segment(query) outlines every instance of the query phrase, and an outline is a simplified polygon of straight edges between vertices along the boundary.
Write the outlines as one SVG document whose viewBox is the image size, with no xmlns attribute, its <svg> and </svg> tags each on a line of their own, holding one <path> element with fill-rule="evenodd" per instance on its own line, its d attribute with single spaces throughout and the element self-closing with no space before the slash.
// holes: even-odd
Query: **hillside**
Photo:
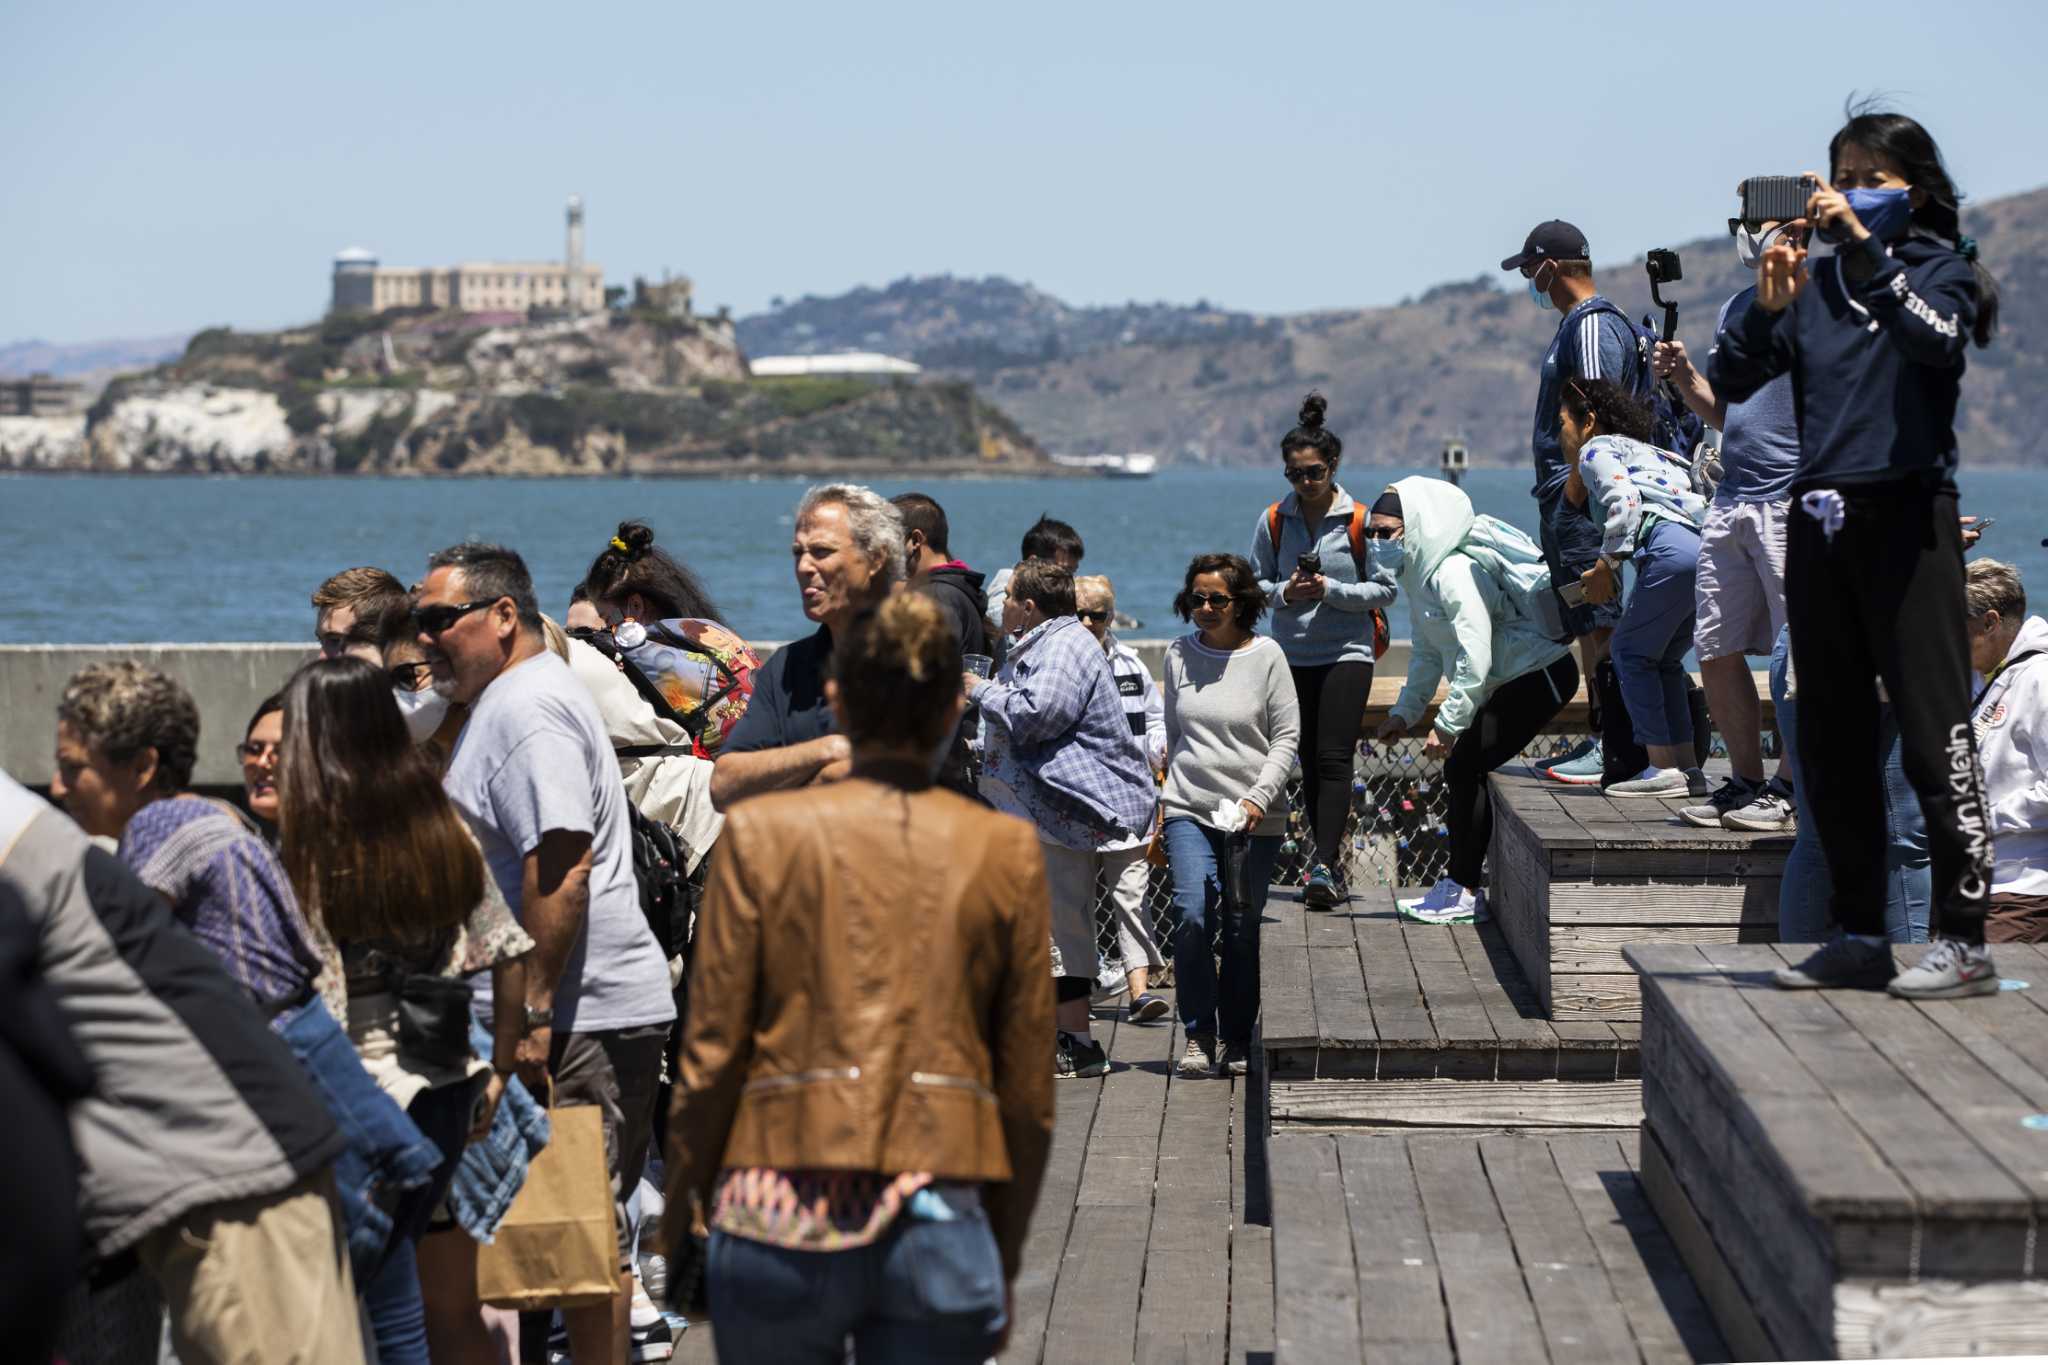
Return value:
<svg viewBox="0 0 2048 1365">
<path fill-rule="evenodd" d="M 727 322 L 637 310 L 548 322 L 399 311 L 377 317 L 337 315 L 309 328 L 266 333 L 213 328 L 193 336 L 176 360 L 112 380 L 84 417 L 0 418 L 0 468 L 160 472 L 270 472 L 470 475 L 695 474 L 772 471 L 809 473 L 911 467 L 935 470 L 1028 469 L 1044 466 L 1044 456 L 1014 423 L 958 379 L 885 383 L 818 377 L 753 379 Z"/>
<path fill-rule="evenodd" d="M 1331 419 L 1355 457 L 1388 464 L 1434 464 L 1446 437 L 1461 436 L 1481 463 L 1514 464 L 1526 459 L 1535 367 L 1556 325 L 1556 313 L 1533 307 L 1514 280 L 1488 268 L 1466 282 L 1442 285 L 1396 307 L 1277 317 L 1164 305 L 1076 308 L 1009 280 L 916 279 L 827 299 L 806 299 L 739 324 L 739 334 L 752 350 L 879 349 L 974 380 L 1050 450 L 1150 450 L 1175 460 L 1231 463 L 1267 460 L 1307 389 L 1320 388 L 1332 401 Z M 1967 216 L 2003 289 L 2004 326 L 1993 348 L 1970 352 L 1960 432 L 1967 458 L 2008 464 L 2048 461 L 2048 189 L 1987 203 Z M 1669 292 L 1681 303 L 1680 336 L 1702 351 L 1720 303 L 1751 280 L 1724 234 L 1678 245 L 1689 277 Z M 1603 291 L 1639 318 L 1651 305 L 1639 257 L 1597 269 Z"/>
</svg>

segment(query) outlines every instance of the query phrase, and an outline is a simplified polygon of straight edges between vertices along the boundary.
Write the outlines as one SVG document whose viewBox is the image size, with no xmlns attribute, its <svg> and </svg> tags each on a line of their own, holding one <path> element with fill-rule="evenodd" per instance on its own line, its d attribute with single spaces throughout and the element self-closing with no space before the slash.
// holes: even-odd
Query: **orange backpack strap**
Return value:
<svg viewBox="0 0 2048 1365">
<path fill-rule="evenodd" d="M 1368 579 L 1367 558 L 1364 546 L 1364 534 L 1368 513 L 1367 505 L 1355 501 L 1348 527 L 1348 537 L 1360 584 Z M 1373 653 L 1376 660 L 1385 655 L 1390 645 L 1390 629 L 1384 612 L 1375 608 L 1371 613 L 1373 628 Z"/>
<path fill-rule="evenodd" d="M 1282 522 L 1280 502 L 1276 502 L 1267 508 L 1267 526 L 1269 534 L 1269 541 L 1274 555 L 1277 575 L 1280 566 L 1279 559 Z"/>
</svg>

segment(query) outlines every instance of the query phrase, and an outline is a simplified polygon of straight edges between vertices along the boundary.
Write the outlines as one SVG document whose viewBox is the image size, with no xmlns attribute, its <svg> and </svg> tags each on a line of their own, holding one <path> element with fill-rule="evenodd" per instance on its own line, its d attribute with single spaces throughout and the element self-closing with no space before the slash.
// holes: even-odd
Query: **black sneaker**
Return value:
<svg viewBox="0 0 2048 1365">
<path fill-rule="evenodd" d="M 1739 809 L 1756 799 L 1762 789 L 1761 784 L 1753 784 L 1741 777 L 1729 777 L 1702 804 L 1684 807 L 1679 812 L 1681 820 L 1690 825 L 1701 828 L 1721 828 L 1723 819 L 1730 811 Z"/>
<path fill-rule="evenodd" d="M 1152 1023 L 1164 1018 L 1170 1011 L 1171 1005 L 1158 995 L 1147 992 L 1129 1003 L 1127 1018 L 1134 1023 Z"/>
<path fill-rule="evenodd" d="M 1222 1045 L 1221 1057 L 1217 1065 L 1219 1074 L 1238 1076 L 1245 1075 L 1249 1068 L 1248 1046 L 1242 1043 L 1227 1042 Z"/>
<path fill-rule="evenodd" d="M 1109 1070 L 1105 1048 L 1091 1039 L 1084 1039 L 1060 1030 L 1057 1035 L 1055 1062 L 1055 1076 L 1062 1078 L 1089 1078 L 1102 1076 Z"/>
<path fill-rule="evenodd" d="M 1780 968 L 1773 974 L 1776 985 L 1785 989 L 1850 988 L 1885 991 L 1896 973 L 1889 943 L 1871 944 L 1845 933 L 1838 933 L 1796 966 Z"/>
</svg>

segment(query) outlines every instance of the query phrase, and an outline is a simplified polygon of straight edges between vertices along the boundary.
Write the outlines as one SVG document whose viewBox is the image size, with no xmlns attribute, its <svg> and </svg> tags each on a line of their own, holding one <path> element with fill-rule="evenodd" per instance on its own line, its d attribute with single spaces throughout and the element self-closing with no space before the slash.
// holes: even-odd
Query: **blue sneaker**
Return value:
<svg viewBox="0 0 2048 1365">
<path fill-rule="evenodd" d="M 1602 780 L 1604 765 L 1602 748 L 1599 739 L 1589 740 L 1578 753 L 1543 770 L 1542 776 L 1550 780 L 1572 785 L 1584 785 L 1597 786 Z"/>
<path fill-rule="evenodd" d="M 1598 744 L 1597 738 L 1588 736 L 1564 754 L 1555 754 L 1531 762 L 1526 766 L 1530 772 L 1539 777 L 1547 776 L 1549 769 L 1560 764 L 1572 762 L 1579 759 Z"/>
<path fill-rule="evenodd" d="M 1303 895 L 1303 903 L 1306 908 L 1316 910 L 1331 910 L 1339 904 L 1340 898 L 1332 872 L 1326 864 L 1318 863 L 1312 867 Z"/>
</svg>

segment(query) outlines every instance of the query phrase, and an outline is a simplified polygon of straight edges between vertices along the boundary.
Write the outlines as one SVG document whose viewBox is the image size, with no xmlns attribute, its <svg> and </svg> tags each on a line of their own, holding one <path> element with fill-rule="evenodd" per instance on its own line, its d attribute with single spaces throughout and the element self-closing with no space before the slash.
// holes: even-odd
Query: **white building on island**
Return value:
<svg viewBox="0 0 2048 1365">
<path fill-rule="evenodd" d="M 601 266 L 583 261 L 583 207 L 580 196 L 571 196 L 567 205 L 565 260 L 556 262 L 474 261 L 453 266 L 420 268 L 384 266 L 372 251 L 355 246 L 338 253 L 333 264 L 331 307 L 332 312 L 380 312 L 389 308 L 421 306 L 469 312 L 522 312 L 538 307 L 577 313 L 598 312 L 604 307 L 604 278 Z"/>
</svg>

